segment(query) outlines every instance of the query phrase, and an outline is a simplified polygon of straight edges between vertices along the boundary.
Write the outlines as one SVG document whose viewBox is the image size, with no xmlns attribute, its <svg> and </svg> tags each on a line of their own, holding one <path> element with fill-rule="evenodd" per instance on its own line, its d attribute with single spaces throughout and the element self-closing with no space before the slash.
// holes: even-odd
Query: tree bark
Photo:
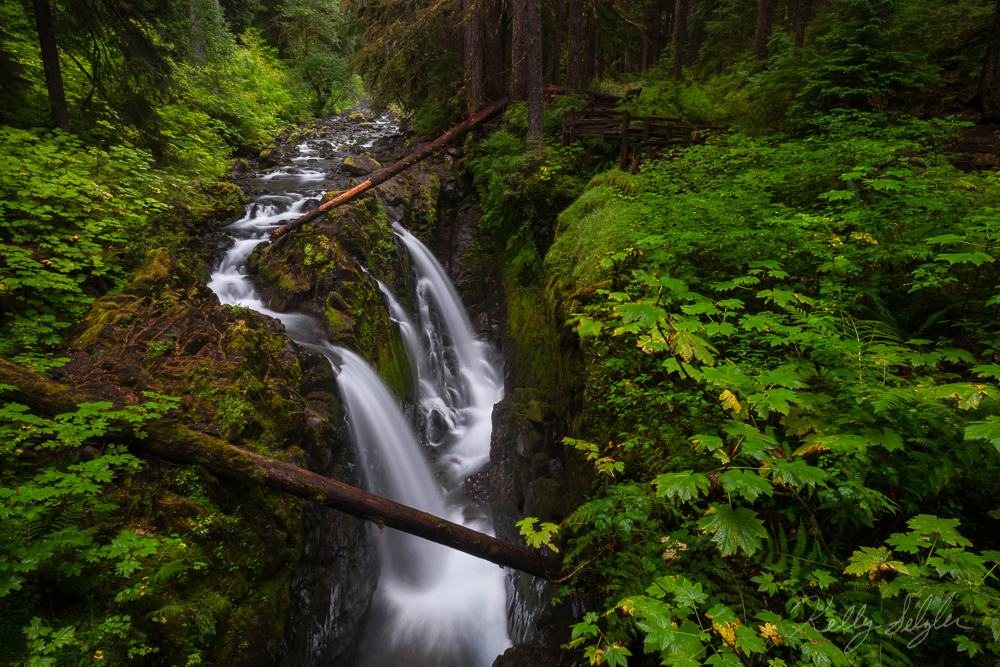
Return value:
<svg viewBox="0 0 1000 667">
<path fill-rule="evenodd" d="M 56 127 L 68 133 L 70 132 L 68 109 L 62 78 L 58 52 L 49 0 L 33 0 L 33 8 L 47 90 L 50 103 L 52 117 Z"/>
<path fill-rule="evenodd" d="M 753 48 L 753 62 L 756 64 L 767 57 L 767 48 L 771 33 L 776 0 L 759 0 L 757 17 Z"/>
<path fill-rule="evenodd" d="M 676 0 L 674 19 L 672 44 L 673 66 L 673 78 L 679 80 L 683 77 L 684 54 L 684 45 L 687 27 L 687 14 L 688 4 L 687 0 Z"/>
<path fill-rule="evenodd" d="M 572 89 L 579 89 L 581 85 L 581 79 L 583 59 L 584 25 L 584 0 L 570 0 L 569 27 L 567 51 L 567 72 L 566 87 Z"/>
<path fill-rule="evenodd" d="M 132 441 L 131 446 L 172 459 L 203 466 L 211 472 L 250 484 L 260 484 L 375 523 L 381 528 L 390 527 L 497 564 L 547 579 L 554 578 L 561 571 L 561 564 L 553 559 L 423 512 L 277 460 L 237 448 L 222 440 L 187 428 L 168 419 L 157 419 L 143 425 L 146 438 Z M 15 386 L 11 400 L 48 415 L 64 414 L 76 411 L 78 403 L 100 401 L 99 397 L 83 394 L 0 359 L 0 383 Z M 128 432 L 129 424 L 121 424 L 122 430 Z"/>
<path fill-rule="evenodd" d="M 993 17 L 986 52 L 981 71 L 979 83 L 974 101 L 978 101 L 982 111 L 981 122 L 1000 122 L 1000 115 L 997 103 L 997 95 L 1000 88 L 1000 0 L 998 0 Z"/>
<path fill-rule="evenodd" d="M 503 7 L 502 0 L 479 0 L 485 3 L 482 13 L 484 64 L 484 86 L 485 100 L 496 100 L 506 96 L 505 76 L 504 72 L 505 58 L 505 43 Z"/>
<path fill-rule="evenodd" d="M 501 113 L 509 102 L 509 97 L 497 101 L 453 128 L 435 140 L 387 168 L 371 176 L 368 180 L 304 215 L 276 229 L 270 236 L 272 242 L 334 208 L 353 200 L 368 190 L 386 181 L 424 159 L 454 139 Z"/>
<path fill-rule="evenodd" d="M 552 40 L 551 38 L 552 51 L 550 75 L 550 82 L 557 86 L 561 85 L 561 75 L 562 53 L 561 39 L 564 28 L 564 13 L 563 8 L 564 4 L 564 0 L 556 0 L 555 7 L 554 27 L 552 31 Z"/>
<path fill-rule="evenodd" d="M 793 53 L 795 57 L 801 57 L 801 53 L 804 42 L 804 35 L 808 23 L 811 6 L 811 0 L 798 0 L 796 5 L 794 29 L 793 48 Z"/>
<path fill-rule="evenodd" d="M 527 0 L 527 47 L 526 51 L 527 61 L 528 105 L 528 127 L 527 146 L 529 151 L 536 152 L 543 149 L 543 75 L 541 9 L 541 0 Z"/>
<path fill-rule="evenodd" d="M 466 90 L 467 112 L 471 116 L 478 110 L 482 102 L 482 97 L 484 78 L 482 15 L 480 0 L 463 0 L 465 16 L 464 37 L 464 66 L 466 78 Z"/>
<path fill-rule="evenodd" d="M 511 67 L 511 79 L 510 96 L 512 101 L 526 101 L 528 96 L 528 5 L 528 0 L 513 0 L 513 21 Z"/>
</svg>

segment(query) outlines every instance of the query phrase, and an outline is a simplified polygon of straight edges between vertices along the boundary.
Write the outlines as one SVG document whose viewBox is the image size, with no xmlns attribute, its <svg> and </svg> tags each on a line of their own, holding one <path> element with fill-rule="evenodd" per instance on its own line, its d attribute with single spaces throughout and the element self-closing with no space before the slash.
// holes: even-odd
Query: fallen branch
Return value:
<svg viewBox="0 0 1000 667">
<path fill-rule="evenodd" d="M 390 527 L 497 564 L 549 580 L 561 572 L 561 565 L 558 561 L 429 514 L 299 468 L 294 465 L 237 448 L 222 440 L 188 428 L 168 419 L 156 419 L 143 426 L 148 437 L 134 441 L 133 446 L 171 459 L 203 466 L 211 472 L 252 484 L 260 484 L 375 523 L 380 527 Z M 0 384 L 13 385 L 16 389 L 8 394 L 9 399 L 42 413 L 52 415 L 73 412 L 79 403 L 102 400 L 79 392 L 0 359 Z"/>
<path fill-rule="evenodd" d="M 324 213 L 356 198 L 368 190 L 379 185 L 426 158 L 452 140 L 498 115 L 508 105 L 509 97 L 504 98 L 492 104 L 451 129 L 440 137 L 387 168 L 376 173 L 369 179 L 310 212 L 286 224 L 272 232 L 270 239 L 273 241 L 318 217 Z"/>
</svg>

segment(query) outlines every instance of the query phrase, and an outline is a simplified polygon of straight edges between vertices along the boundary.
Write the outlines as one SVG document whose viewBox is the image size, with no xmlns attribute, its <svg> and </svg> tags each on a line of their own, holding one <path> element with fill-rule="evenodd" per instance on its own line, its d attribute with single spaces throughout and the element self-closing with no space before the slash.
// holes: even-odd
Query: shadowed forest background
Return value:
<svg viewBox="0 0 1000 667">
<path fill-rule="evenodd" d="M 496 274 L 506 318 L 501 335 L 515 392 L 503 412 L 535 450 L 523 465 L 529 502 L 499 509 L 513 539 L 563 560 L 564 570 L 523 643 L 544 644 L 582 665 L 996 665 L 1000 659 L 1000 146 L 1000 2 L 963 0 L 0 0 L 0 549 L 0 663 L 12 665 L 302 665 L 270 624 L 288 611 L 288 575 L 301 557 L 303 503 L 142 453 L 145 427 L 185 413 L 193 400 L 230 444 L 309 467 L 284 434 L 295 429 L 263 368 L 282 355 L 284 340 L 241 309 L 218 306 L 242 338 L 227 379 L 216 387 L 192 377 L 126 405 L 90 401 L 69 412 L 46 409 L 45 380 L 71 385 L 65 365 L 80 355 L 100 364 L 96 326 L 132 327 L 111 313 L 130 296 L 137 313 L 194 300 L 214 251 L 205 239 L 241 214 L 246 198 L 235 182 L 313 130 L 310 122 L 364 105 L 406 116 L 419 142 L 509 95 L 506 115 L 461 138 L 459 171 L 481 211 L 475 246 L 461 258 Z M 562 114 L 597 96 L 638 117 L 655 114 L 722 128 L 629 172 L 618 169 L 618 145 L 596 138 L 563 145 Z M 141 352 L 148 368 L 185 353 L 166 337 Z M 305 382 L 294 363 L 281 382 Z"/>
</svg>

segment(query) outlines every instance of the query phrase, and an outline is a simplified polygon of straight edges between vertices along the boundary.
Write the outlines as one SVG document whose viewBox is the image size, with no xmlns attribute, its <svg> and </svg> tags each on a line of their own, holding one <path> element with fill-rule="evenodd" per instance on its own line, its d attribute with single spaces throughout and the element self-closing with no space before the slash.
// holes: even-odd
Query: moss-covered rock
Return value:
<svg viewBox="0 0 1000 667">
<path fill-rule="evenodd" d="M 358 352 L 375 368 L 391 389 L 404 399 L 413 397 L 413 380 L 398 328 L 388 317 L 383 296 L 375 280 L 377 278 L 405 293 L 405 275 L 395 249 L 393 233 L 385 214 L 375 195 L 370 193 L 323 215 L 319 219 L 270 245 L 262 244 L 256 248 L 251 258 L 251 267 L 257 272 L 265 301 L 274 309 L 285 312 L 293 310 L 310 315 L 319 323 L 325 339 Z"/>
<path fill-rule="evenodd" d="M 398 222 L 420 238 L 429 243 L 440 226 L 441 210 L 441 178 L 432 169 L 414 168 L 402 173 L 376 188 L 391 221 Z"/>
<path fill-rule="evenodd" d="M 381 164 L 369 156 L 363 155 L 362 156 L 350 157 L 343 159 L 341 166 L 342 170 L 355 176 L 366 175 L 382 168 Z"/>
</svg>

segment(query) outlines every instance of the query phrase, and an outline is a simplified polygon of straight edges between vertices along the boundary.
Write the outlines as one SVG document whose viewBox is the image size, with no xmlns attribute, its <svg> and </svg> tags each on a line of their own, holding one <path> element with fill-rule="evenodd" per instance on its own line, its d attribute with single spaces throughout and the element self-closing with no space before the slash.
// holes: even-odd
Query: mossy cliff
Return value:
<svg viewBox="0 0 1000 667">
<path fill-rule="evenodd" d="M 194 466 L 181 465 L 164 458 L 147 456 L 144 470 L 116 491 L 121 510 L 107 530 L 131 529 L 183 536 L 196 567 L 186 578 L 158 590 L 157 599 L 133 602 L 132 623 L 165 664 L 185 664 L 191 654 L 200 653 L 203 661 L 217 664 L 306 665 L 336 661 L 349 649 L 374 588 L 368 533 L 361 521 L 258 487 L 249 487 Z M 223 306 L 198 278 L 204 266 L 183 266 L 163 248 L 150 253 L 147 264 L 121 293 L 99 299 L 73 338 L 69 363 L 55 372 L 60 381 L 124 406 L 141 402 L 146 391 L 182 398 L 173 418 L 190 427 L 225 439 L 231 443 L 352 484 L 358 483 L 347 474 L 348 444 L 330 365 L 318 354 L 289 342 L 279 321 L 245 309 Z"/>
<path fill-rule="evenodd" d="M 372 193 L 330 212 L 270 245 L 261 243 L 250 257 L 250 271 L 256 273 L 264 301 L 273 309 L 283 312 L 295 311 L 312 316 L 319 324 L 325 339 L 358 352 L 376 369 L 390 388 L 403 398 L 413 399 L 413 380 L 398 328 L 389 318 L 376 279 L 380 280 L 400 294 L 408 294 L 405 265 L 395 246 L 391 226 L 377 198 Z"/>
<path fill-rule="evenodd" d="M 583 501 L 593 475 L 583 455 L 561 444 L 564 437 L 580 437 L 586 430 L 588 414 L 585 388 L 589 370 L 580 349 L 578 337 L 566 321 L 597 297 L 597 290 L 610 287 L 598 264 L 612 240 L 606 237 L 609 226 L 602 224 L 602 216 L 614 214 L 613 190 L 599 181 L 561 214 L 555 240 L 545 258 L 545 274 L 541 281 L 528 285 L 519 283 L 510 267 L 500 262 L 498 271 L 503 277 L 505 398 L 494 410 L 494 427 L 491 451 L 492 466 L 490 491 L 497 533 L 510 541 L 522 541 L 515 523 L 527 515 L 558 524 Z M 510 618 L 514 643 L 552 643 L 569 634 L 568 626 L 580 619 L 571 617 L 565 606 L 554 611 L 548 603 L 556 589 L 515 573 L 513 583 L 516 613 Z"/>
</svg>

